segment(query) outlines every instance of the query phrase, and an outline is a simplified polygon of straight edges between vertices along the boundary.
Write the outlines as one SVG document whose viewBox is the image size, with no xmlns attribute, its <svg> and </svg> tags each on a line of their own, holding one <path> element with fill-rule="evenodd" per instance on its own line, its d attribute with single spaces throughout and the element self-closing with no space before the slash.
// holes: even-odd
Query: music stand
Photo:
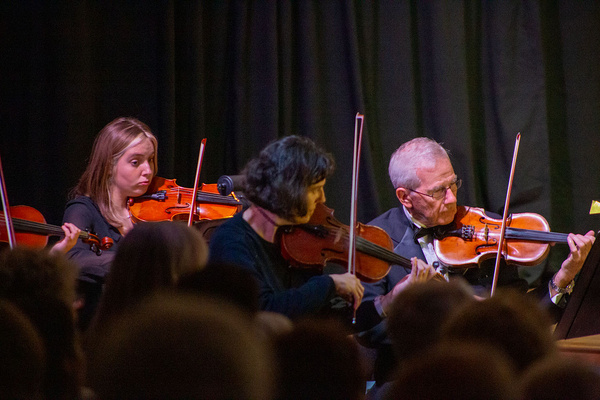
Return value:
<svg viewBox="0 0 600 400">
<path fill-rule="evenodd" d="M 557 339 L 567 339 L 598 334 L 600 334 L 600 268 L 597 267 L 600 263 L 600 240 L 596 240 L 581 270 L 574 289 L 562 316 L 555 329 L 554 334 Z"/>
</svg>

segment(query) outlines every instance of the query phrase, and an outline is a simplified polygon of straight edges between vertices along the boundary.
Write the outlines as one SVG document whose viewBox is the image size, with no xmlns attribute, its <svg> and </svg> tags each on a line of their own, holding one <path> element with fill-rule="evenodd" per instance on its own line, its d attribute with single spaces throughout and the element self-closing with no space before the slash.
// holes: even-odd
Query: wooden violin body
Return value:
<svg viewBox="0 0 600 400">
<path fill-rule="evenodd" d="M 281 231 L 281 242 L 282 254 L 293 266 L 301 268 L 323 268 L 328 261 L 345 265 L 348 261 L 349 227 L 336 220 L 333 215 L 333 210 L 320 203 L 316 208 L 311 219 L 307 224 L 284 227 Z M 398 264 L 411 269 L 411 261 L 392 252 L 393 244 L 391 239 L 384 230 L 378 227 L 359 223 L 357 228 L 356 247 L 356 277 L 365 282 L 375 282 L 386 276 L 390 268 L 390 264 Z"/>
<path fill-rule="evenodd" d="M 475 267 L 488 258 L 496 257 L 497 252 L 502 220 L 489 217 L 482 208 L 459 206 L 452 227 L 435 235 L 434 246 L 437 256 L 443 264 L 455 267 Z M 525 266 L 533 266 L 538 264 L 548 256 L 550 243 L 566 243 L 568 234 L 550 232 L 549 224 L 541 215 L 532 213 L 510 214 L 507 219 L 504 243 L 501 250 L 501 256 L 509 263 Z"/>
<path fill-rule="evenodd" d="M 146 194 L 129 200 L 129 209 L 134 222 L 161 221 L 187 221 L 191 211 L 193 189 L 182 187 L 176 184 L 176 180 L 159 177 L 155 177 L 149 186 Z M 193 215 L 194 221 L 220 219 L 230 217 L 242 210 L 242 203 L 231 194 L 227 196 L 220 195 L 215 184 L 203 184 L 197 194 L 196 205 Z"/>
<path fill-rule="evenodd" d="M 37 224 L 46 224 L 45 218 L 43 216 L 39 211 L 34 208 L 27 206 L 10 206 L 10 212 L 15 232 L 16 243 L 20 245 L 24 244 L 30 247 L 37 248 L 42 248 L 46 246 L 48 242 L 48 236 L 44 234 L 37 234 L 28 230 L 21 229 L 23 220 Z M 8 236 L 3 222 L 0 230 L 0 242 L 8 242 Z M 4 220 L 4 212 L 2 212 L 2 223 Z"/>
<path fill-rule="evenodd" d="M 34 208 L 29 206 L 20 205 L 10 207 L 10 213 L 12 217 L 12 222 L 15 232 L 15 239 L 17 244 L 35 248 L 42 248 L 46 246 L 48 242 L 48 236 L 64 236 L 63 230 L 58 226 L 47 224 L 42 214 Z M 99 254 L 101 250 L 109 249 L 113 244 L 112 238 L 107 237 L 100 240 L 96 235 L 83 231 L 79 235 L 79 239 L 86 243 L 90 244 L 91 250 Z M 4 212 L 0 211 L 0 219 L 2 223 L 0 230 L 0 242 L 8 242 L 8 235 L 4 223 Z"/>
</svg>

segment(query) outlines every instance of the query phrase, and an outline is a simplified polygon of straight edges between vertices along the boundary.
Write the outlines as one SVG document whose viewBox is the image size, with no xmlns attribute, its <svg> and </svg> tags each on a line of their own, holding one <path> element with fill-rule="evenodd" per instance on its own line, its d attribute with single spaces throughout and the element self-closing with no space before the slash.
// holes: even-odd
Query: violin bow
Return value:
<svg viewBox="0 0 600 400">
<path fill-rule="evenodd" d="M 506 228 L 506 223 L 508 216 L 508 212 L 514 174 L 521 135 L 519 132 L 516 137 L 514 150 L 510 174 L 507 190 L 502 221 L 499 239 L 493 278 L 491 292 L 490 296 L 494 296 L 497 284 L 497 278 L 498 280 L 500 262 L 502 251 L 504 244 L 504 240 Z"/>
<path fill-rule="evenodd" d="M 188 220 L 188 226 L 191 227 L 193 222 L 195 209 L 196 208 L 198 188 L 201 169 L 206 141 L 208 139 L 204 138 L 201 142 L 200 147 L 198 159 L 197 168 L 191 204 L 189 217 Z"/>
<path fill-rule="evenodd" d="M 12 221 L 7 195 L 4 176 L 3 172 L 1 158 L 0 161 L 0 196 L 2 200 L 2 204 L 4 212 L 5 218 L 4 218 L 6 226 L 8 238 L 9 245 L 12 250 L 15 247 L 16 243 L 14 227 Z"/>
<path fill-rule="evenodd" d="M 364 115 L 357 113 L 355 117 L 353 162 L 352 186 L 350 219 L 348 259 L 348 272 L 355 275 L 356 269 L 356 249 L 357 207 L 357 200 L 358 180 L 360 156 L 364 119 Z M 355 308 L 352 323 L 356 324 L 356 310 Z"/>
</svg>

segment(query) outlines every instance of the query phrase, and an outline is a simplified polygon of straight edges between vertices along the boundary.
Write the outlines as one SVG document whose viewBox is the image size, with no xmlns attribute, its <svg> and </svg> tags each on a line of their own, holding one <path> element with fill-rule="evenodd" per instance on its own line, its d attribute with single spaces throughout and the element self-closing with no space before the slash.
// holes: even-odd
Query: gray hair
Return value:
<svg viewBox="0 0 600 400">
<path fill-rule="evenodd" d="M 391 181 L 395 188 L 403 187 L 413 189 L 420 187 L 421 181 L 416 173 L 417 169 L 422 168 L 433 168 L 438 160 L 444 158 L 449 159 L 448 151 L 437 142 L 435 140 L 423 137 L 417 137 L 403 144 L 395 151 L 391 157 L 388 170 Z"/>
</svg>

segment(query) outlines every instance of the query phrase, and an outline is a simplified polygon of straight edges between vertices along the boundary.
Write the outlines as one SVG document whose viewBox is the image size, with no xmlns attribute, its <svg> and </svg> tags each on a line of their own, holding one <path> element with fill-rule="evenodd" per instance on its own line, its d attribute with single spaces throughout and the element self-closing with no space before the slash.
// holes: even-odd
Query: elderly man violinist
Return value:
<svg viewBox="0 0 600 400">
<path fill-rule="evenodd" d="M 394 252 L 407 258 L 416 257 L 432 264 L 438 260 L 433 247 L 433 235 L 425 229 L 449 224 L 453 221 L 457 210 L 457 192 L 461 185 L 461 181 L 455 173 L 447 151 L 436 141 L 423 137 L 419 137 L 403 144 L 392 155 L 389 166 L 389 174 L 399 202 L 399 206 L 389 210 L 368 224 L 382 227 L 390 236 L 394 245 Z M 567 239 L 570 250 L 570 254 L 550 281 L 540 287 L 537 291 L 549 307 L 557 308 L 566 301 L 565 295 L 572 291 L 574 279 L 583 265 L 595 239 L 594 232 L 590 231 L 585 235 L 569 234 Z M 377 304 L 383 304 L 378 309 L 384 313 L 387 300 L 386 295 L 411 271 L 399 266 L 392 266 L 388 275 L 380 281 L 371 284 L 365 283 L 364 301 L 372 300 Z M 472 285 L 478 295 L 485 296 L 492 283 L 495 262 L 485 262 L 478 268 L 455 270 L 449 268 L 449 275 L 461 275 Z M 497 285 L 515 287 L 527 291 L 528 287 L 527 282 L 519 277 L 516 265 L 501 263 Z M 386 343 L 385 326 L 381 324 L 373 330 L 363 333 L 362 338 L 371 345 L 377 346 Z"/>
</svg>

